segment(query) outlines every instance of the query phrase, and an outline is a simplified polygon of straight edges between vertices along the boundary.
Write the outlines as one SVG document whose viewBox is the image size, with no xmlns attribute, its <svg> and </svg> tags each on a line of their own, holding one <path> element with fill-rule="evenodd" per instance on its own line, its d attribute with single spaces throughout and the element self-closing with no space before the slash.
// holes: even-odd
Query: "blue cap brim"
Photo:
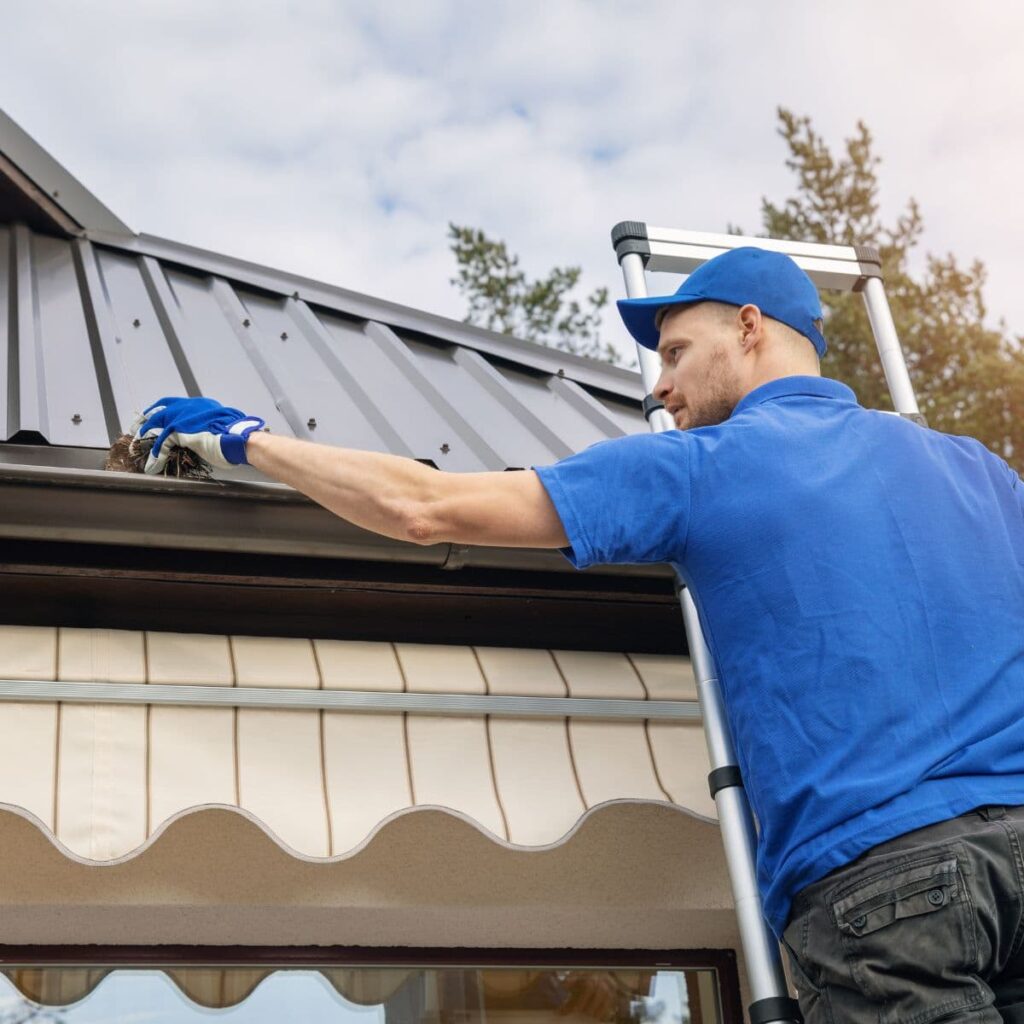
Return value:
<svg viewBox="0 0 1024 1024">
<path fill-rule="evenodd" d="M 656 350 L 661 333 L 655 323 L 658 310 L 667 306 L 691 305 L 702 301 L 700 297 L 670 295 L 642 298 L 617 300 L 617 306 L 624 324 L 631 335 L 638 343 L 651 350 Z"/>
<path fill-rule="evenodd" d="M 655 323 L 658 310 L 668 306 L 692 305 L 707 300 L 701 296 L 687 296 L 671 295 L 632 299 L 617 299 L 617 306 L 624 324 L 631 335 L 638 343 L 656 352 L 661 332 Z M 808 325 L 801 332 L 811 341 L 821 359 L 827 350 L 827 344 L 821 332 L 814 325 Z M 771 313 L 761 310 L 764 315 L 771 317 Z"/>
</svg>

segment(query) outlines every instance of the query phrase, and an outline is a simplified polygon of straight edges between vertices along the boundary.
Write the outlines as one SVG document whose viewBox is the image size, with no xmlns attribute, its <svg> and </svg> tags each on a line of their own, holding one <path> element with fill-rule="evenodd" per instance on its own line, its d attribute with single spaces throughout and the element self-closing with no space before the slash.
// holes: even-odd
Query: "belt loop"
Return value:
<svg viewBox="0 0 1024 1024">
<path fill-rule="evenodd" d="M 1002 805 L 988 805 L 979 809 L 981 814 L 986 820 L 991 821 L 1006 817 L 1006 808 Z"/>
</svg>

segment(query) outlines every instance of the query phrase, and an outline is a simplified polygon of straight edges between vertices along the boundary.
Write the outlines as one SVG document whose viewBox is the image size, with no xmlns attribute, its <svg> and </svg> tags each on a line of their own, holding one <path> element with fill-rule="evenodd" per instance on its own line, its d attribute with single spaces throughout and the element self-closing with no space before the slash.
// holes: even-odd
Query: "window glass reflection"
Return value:
<svg viewBox="0 0 1024 1024">
<path fill-rule="evenodd" d="M 307 1024 L 574 1024 L 720 1024 L 721 1016 L 716 972 L 708 970 L 498 968 L 478 969 L 357 968 L 283 969 L 234 967 L 153 969 L 76 967 L 5 967 L 0 978 L 0 1024 L 185 1024 L 213 1016 L 232 1022 L 252 1024 L 299 1020 Z"/>
</svg>

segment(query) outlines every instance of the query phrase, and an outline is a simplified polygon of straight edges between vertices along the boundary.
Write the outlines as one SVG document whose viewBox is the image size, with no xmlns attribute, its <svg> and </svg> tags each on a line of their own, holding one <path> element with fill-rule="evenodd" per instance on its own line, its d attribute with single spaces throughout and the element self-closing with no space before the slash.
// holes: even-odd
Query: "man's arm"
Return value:
<svg viewBox="0 0 1024 1024">
<path fill-rule="evenodd" d="M 504 547 L 559 548 L 569 545 L 562 523 L 535 471 L 455 473 L 436 470 L 404 457 L 324 445 L 257 431 L 248 436 L 245 449 L 248 462 L 269 477 L 292 486 L 338 516 L 375 533 L 423 545 L 445 542 Z"/>
</svg>

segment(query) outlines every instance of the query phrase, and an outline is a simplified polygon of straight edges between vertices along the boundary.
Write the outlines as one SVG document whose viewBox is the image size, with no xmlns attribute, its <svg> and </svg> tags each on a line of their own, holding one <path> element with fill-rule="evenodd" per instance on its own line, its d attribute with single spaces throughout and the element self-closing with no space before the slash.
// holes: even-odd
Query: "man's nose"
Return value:
<svg viewBox="0 0 1024 1024">
<path fill-rule="evenodd" d="M 663 371 L 653 388 L 652 395 L 657 401 L 663 402 L 671 390 L 671 386 L 668 375 Z"/>
</svg>

